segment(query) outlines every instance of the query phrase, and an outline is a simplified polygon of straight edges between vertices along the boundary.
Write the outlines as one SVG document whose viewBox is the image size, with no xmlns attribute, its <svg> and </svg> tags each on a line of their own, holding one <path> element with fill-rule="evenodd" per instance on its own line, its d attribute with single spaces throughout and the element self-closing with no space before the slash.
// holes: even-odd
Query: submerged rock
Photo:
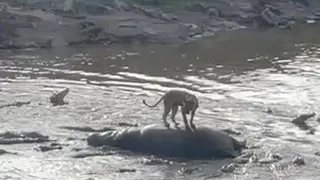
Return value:
<svg viewBox="0 0 320 180">
<path fill-rule="evenodd" d="M 265 155 L 265 157 L 259 160 L 258 161 L 259 164 L 269 164 L 277 162 L 281 160 L 282 160 L 282 158 L 280 154 L 268 152 Z"/>
<path fill-rule="evenodd" d="M 240 156 L 240 157 L 235 158 L 233 162 L 237 164 L 244 164 L 248 163 L 250 158 L 248 158 Z"/>
<path fill-rule="evenodd" d="M 257 163 L 259 160 L 258 156 L 255 154 L 254 154 L 250 157 L 249 162 L 252 163 Z"/>
<path fill-rule="evenodd" d="M 245 158 L 249 158 L 253 156 L 255 154 L 251 151 L 246 151 L 248 152 L 243 152 L 240 157 Z"/>
<path fill-rule="evenodd" d="M 134 169 L 128 169 L 130 168 L 126 169 L 128 168 L 122 168 L 117 171 L 121 173 L 130 172 L 135 172 L 138 170 Z"/>
<path fill-rule="evenodd" d="M 3 149 L 0 149 L 0 155 L 9 154 L 14 154 L 15 155 L 19 153 L 11 152 L 7 151 Z"/>
<path fill-rule="evenodd" d="M 62 129 L 73 130 L 87 132 L 102 132 L 116 130 L 114 129 L 109 127 L 99 128 L 101 129 L 96 129 L 89 127 L 86 126 L 82 127 L 65 126 L 64 126 L 60 126 L 62 127 L 58 127 Z"/>
<path fill-rule="evenodd" d="M 55 150 L 61 150 L 63 148 L 61 144 L 57 143 L 52 143 L 49 145 L 41 145 L 35 148 L 35 150 L 39 151 L 44 152 Z"/>
<path fill-rule="evenodd" d="M 301 156 L 298 156 L 293 159 L 293 163 L 299 166 L 304 165 L 305 165 L 305 161 L 304 160 Z"/>
<path fill-rule="evenodd" d="M 237 135 L 241 135 L 241 132 L 236 131 L 232 129 L 228 128 L 228 129 L 221 130 L 224 132 L 228 134 Z"/>
<path fill-rule="evenodd" d="M 281 155 L 276 153 L 275 154 L 271 154 L 271 157 L 274 159 L 278 160 L 282 160 L 283 159 Z"/>
<path fill-rule="evenodd" d="M 185 174 L 189 175 L 193 173 L 195 173 L 193 172 L 200 169 L 196 167 L 183 167 L 177 172 L 180 174 Z"/>
<path fill-rule="evenodd" d="M 118 126 L 124 126 L 133 127 L 137 127 L 140 126 L 136 123 L 130 123 L 124 122 L 120 122 L 119 121 Z"/>
<path fill-rule="evenodd" d="M 52 43 L 54 39 L 53 36 L 50 36 L 49 38 L 42 42 L 38 42 L 37 44 L 39 48 L 48 49 L 52 48 Z"/>
<path fill-rule="evenodd" d="M 157 165 L 168 164 L 172 165 L 174 163 L 172 162 L 171 161 L 158 158 L 153 158 L 151 159 L 143 159 L 142 163 L 146 165 Z"/>
<path fill-rule="evenodd" d="M 316 115 L 315 112 L 310 113 L 302 114 L 298 116 L 292 120 L 292 123 L 300 125 L 304 125 L 306 120 L 307 120 L 312 117 Z"/>
<path fill-rule="evenodd" d="M 274 112 L 272 110 L 269 106 L 266 111 L 266 113 L 271 114 Z"/>
<path fill-rule="evenodd" d="M 60 150 L 63 148 L 60 146 L 39 146 L 39 147 L 35 149 L 38 151 L 45 152 L 53 150 Z"/>
<path fill-rule="evenodd" d="M 223 172 L 227 173 L 231 173 L 234 172 L 234 171 L 236 167 L 234 163 L 230 163 L 232 164 L 222 166 L 220 170 Z"/>
<path fill-rule="evenodd" d="M 31 103 L 30 101 L 22 102 L 19 101 L 17 102 L 12 103 L 8 104 L 2 105 L 1 104 L 0 109 L 2 108 L 16 106 L 16 107 L 20 107 L 24 105 L 27 105 Z"/>
<path fill-rule="evenodd" d="M 314 135 L 316 131 L 316 129 L 314 128 L 309 128 L 308 132 L 307 133 L 307 134 Z"/>
<path fill-rule="evenodd" d="M 49 138 L 49 136 L 45 136 L 39 133 L 35 132 L 23 132 L 19 133 L 15 132 L 11 132 L 7 131 L 8 132 L 1 133 L 0 136 L 0 144 L 9 144 L 28 143 L 39 143 L 51 141 Z"/>
<path fill-rule="evenodd" d="M 88 144 L 95 147 L 106 145 L 120 148 L 137 152 L 169 157 L 198 158 L 229 157 L 235 157 L 239 156 L 243 148 L 245 148 L 245 142 L 238 141 L 224 132 L 206 127 L 198 127 L 194 132 L 186 131 L 182 125 L 178 129 L 174 128 L 165 128 L 163 124 L 153 124 L 148 126 L 127 128 L 122 130 L 112 131 L 101 133 L 97 133 L 90 135 L 87 139 Z"/>
<path fill-rule="evenodd" d="M 97 156 L 105 156 L 112 155 L 115 153 L 109 152 L 80 152 L 72 156 L 74 158 L 83 158 Z"/>
<path fill-rule="evenodd" d="M 64 100 L 65 96 L 69 93 L 69 88 L 66 88 L 63 90 L 55 93 L 49 98 L 51 103 L 55 106 L 58 105 L 63 105 L 67 103 Z"/>
<path fill-rule="evenodd" d="M 132 7 L 137 10 L 144 14 L 145 16 L 153 18 L 158 19 L 165 21 L 171 21 L 176 20 L 176 17 L 164 13 L 159 10 L 153 9 L 144 8 L 144 7 L 137 5 L 133 5 Z"/>
</svg>

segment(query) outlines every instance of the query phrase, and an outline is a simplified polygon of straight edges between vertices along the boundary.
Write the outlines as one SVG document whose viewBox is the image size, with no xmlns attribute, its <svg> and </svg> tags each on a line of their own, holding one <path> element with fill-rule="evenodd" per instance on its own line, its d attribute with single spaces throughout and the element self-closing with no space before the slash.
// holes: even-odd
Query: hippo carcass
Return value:
<svg viewBox="0 0 320 180">
<path fill-rule="evenodd" d="M 232 158 L 238 156 L 243 148 L 245 148 L 245 142 L 240 142 L 222 131 L 216 130 L 206 127 L 197 127 L 197 129 L 193 131 L 186 131 L 183 126 L 176 128 L 165 128 L 163 124 L 153 124 L 142 127 L 126 128 L 128 129 L 91 134 L 87 139 L 88 145 L 97 147 L 105 145 L 122 148 L 122 149 L 129 150 L 136 152 L 168 157 L 197 158 L 195 159 L 204 158 L 225 158 L 227 157 Z"/>
</svg>

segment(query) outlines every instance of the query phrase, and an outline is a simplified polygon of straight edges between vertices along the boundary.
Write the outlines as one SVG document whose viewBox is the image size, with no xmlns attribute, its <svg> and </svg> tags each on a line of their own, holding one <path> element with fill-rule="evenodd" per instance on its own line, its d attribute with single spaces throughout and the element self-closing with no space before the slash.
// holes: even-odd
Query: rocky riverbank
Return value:
<svg viewBox="0 0 320 180">
<path fill-rule="evenodd" d="M 81 0 L 0 0 L 0 49 L 48 48 L 66 46 L 76 46 L 85 44 L 96 45 L 129 44 L 146 44 L 150 43 L 165 44 L 180 44 L 192 41 L 202 37 L 214 35 L 218 31 L 228 31 L 243 28 L 250 28 L 261 29 L 274 27 L 279 28 L 294 28 L 296 24 L 307 23 L 317 23 L 320 19 L 320 2 L 313 0 L 271 0 L 267 1 L 259 0 L 222 0 L 212 1 L 206 0 L 198 1 L 174 0 L 170 1 L 140 0 L 131 1 L 127 0 L 93 0 L 89 1 Z"/>
</svg>

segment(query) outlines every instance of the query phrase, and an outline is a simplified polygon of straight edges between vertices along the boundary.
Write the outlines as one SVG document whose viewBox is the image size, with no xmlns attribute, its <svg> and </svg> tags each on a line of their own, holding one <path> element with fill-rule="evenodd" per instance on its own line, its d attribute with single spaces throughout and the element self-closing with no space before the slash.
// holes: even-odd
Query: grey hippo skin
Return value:
<svg viewBox="0 0 320 180">
<path fill-rule="evenodd" d="M 240 142 L 223 132 L 206 127 L 197 127 L 197 129 L 193 131 L 185 131 L 182 126 L 179 128 L 165 128 L 163 124 L 153 124 L 142 127 L 129 128 L 122 130 L 91 134 L 87 139 L 88 144 L 95 147 L 107 145 L 121 148 L 125 150 L 130 150 L 135 152 L 156 155 L 164 157 L 177 157 L 197 159 L 218 158 L 231 158 L 236 157 L 241 154 L 241 150 L 245 147 L 245 142 Z"/>
</svg>

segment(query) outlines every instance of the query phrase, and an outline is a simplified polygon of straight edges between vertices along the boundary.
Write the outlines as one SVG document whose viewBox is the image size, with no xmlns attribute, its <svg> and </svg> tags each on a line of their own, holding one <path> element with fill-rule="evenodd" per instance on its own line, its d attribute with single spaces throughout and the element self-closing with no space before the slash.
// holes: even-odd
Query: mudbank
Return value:
<svg viewBox="0 0 320 180">
<path fill-rule="evenodd" d="M 183 129 L 183 126 L 176 128 L 166 128 L 161 124 L 153 124 L 149 126 L 128 128 L 123 130 L 105 132 L 103 133 L 97 133 L 90 135 L 87 139 L 88 144 L 92 146 L 100 146 L 107 145 L 137 152 L 169 157 L 198 158 L 215 158 L 236 157 L 241 154 L 241 150 L 245 147 L 245 142 L 240 142 L 227 134 L 207 127 L 199 127 L 194 131 L 187 131 Z"/>
<path fill-rule="evenodd" d="M 299 0 L 272 0 L 268 1 L 260 0 L 241 0 L 237 1 L 233 0 L 222 0 L 210 1 L 206 0 L 192 1 L 173 0 L 169 1 L 143 0 L 94 0 L 90 1 L 78 0 L 61 0 L 21 1 L 2 0 L 0 4 L 0 49 L 48 48 L 59 46 L 74 46 L 84 44 L 98 44 L 102 45 L 119 44 L 127 44 L 136 43 L 140 44 L 153 43 L 176 44 L 188 42 L 206 36 L 213 35 L 215 32 L 223 30 L 230 30 L 247 27 L 248 28 L 266 28 L 271 27 L 294 28 L 294 24 L 312 22 L 317 22 L 320 18 L 320 2 L 316 0 L 309 0 L 305 1 Z"/>
</svg>

